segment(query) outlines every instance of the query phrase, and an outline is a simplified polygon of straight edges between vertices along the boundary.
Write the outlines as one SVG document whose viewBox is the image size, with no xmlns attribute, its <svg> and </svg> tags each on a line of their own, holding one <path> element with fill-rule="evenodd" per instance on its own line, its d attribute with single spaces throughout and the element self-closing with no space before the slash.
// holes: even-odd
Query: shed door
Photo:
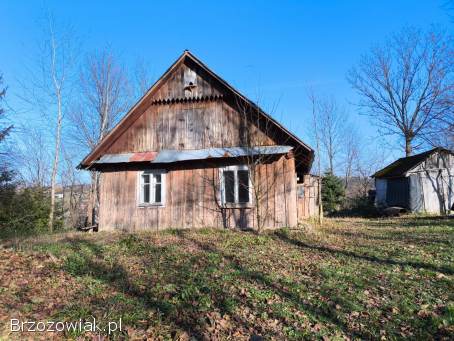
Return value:
<svg viewBox="0 0 454 341">
<path fill-rule="evenodd" d="M 408 178 L 400 178 L 396 179 L 388 179 L 387 184 L 387 196 L 386 201 L 388 206 L 397 206 L 405 208 L 408 208 L 409 200 L 409 183 Z"/>
</svg>

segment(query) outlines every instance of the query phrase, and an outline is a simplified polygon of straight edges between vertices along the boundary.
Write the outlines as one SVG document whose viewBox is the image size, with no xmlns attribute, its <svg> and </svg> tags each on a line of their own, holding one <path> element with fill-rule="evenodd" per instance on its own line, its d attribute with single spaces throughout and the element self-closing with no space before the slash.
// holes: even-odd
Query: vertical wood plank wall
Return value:
<svg viewBox="0 0 454 341">
<path fill-rule="evenodd" d="M 317 177 L 310 175 L 305 175 L 302 183 L 297 185 L 297 189 L 298 197 L 297 201 L 298 221 L 309 218 L 318 214 L 318 182 Z M 305 195 L 300 195 L 303 193 Z"/>
<path fill-rule="evenodd" d="M 127 129 L 106 145 L 103 151 L 108 154 L 157 151 L 164 149 L 181 150 L 239 146 L 245 145 L 245 129 L 256 145 L 288 144 L 285 138 L 275 136 L 269 131 L 262 131 L 252 122 L 245 123 L 246 113 L 209 77 L 191 64 L 184 63 L 169 74 L 158 90 L 144 102 L 134 120 L 129 120 Z M 137 207 L 138 171 L 120 168 L 102 172 L 101 178 L 99 224 L 100 231 L 116 229 L 126 230 L 203 227 L 257 227 L 256 213 L 253 208 L 220 209 L 217 204 L 218 191 L 211 183 L 219 183 L 219 168 L 200 167 L 200 162 L 195 162 L 185 169 L 172 170 L 167 173 L 165 207 Z M 260 187 L 266 188 L 267 194 L 260 199 L 264 220 L 263 227 L 271 228 L 297 225 L 298 217 L 297 189 L 295 163 L 293 156 L 282 156 L 278 160 L 259 166 Z M 184 76 L 188 69 L 194 70 L 197 77 L 196 82 L 197 86 L 189 96 L 185 89 Z"/>
<path fill-rule="evenodd" d="M 99 230 L 122 230 L 126 231 L 145 230 L 156 230 L 168 228 L 228 227 L 247 228 L 257 228 L 257 222 L 254 203 L 250 208 L 236 208 L 222 209 L 218 206 L 219 196 L 217 184 L 219 184 L 219 168 L 191 169 L 171 170 L 166 175 L 166 202 L 164 207 L 139 207 L 137 202 L 138 180 L 138 171 L 128 170 L 103 172 L 101 177 Z M 262 214 L 263 228 L 274 228 L 288 226 L 293 227 L 297 225 L 297 216 L 295 163 L 293 158 L 282 156 L 276 162 L 260 165 L 257 172 L 261 177 L 267 192 L 260 201 Z M 277 174 L 276 177 L 267 176 L 267 174 Z"/>
<path fill-rule="evenodd" d="M 239 146 L 243 144 L 241 114 L 220 99 L 202 102 L 182 103 L 151 105 L 131 126 L 128 130 L 124 133 L 108 148 L 107 153 L 113 154 L 118 153 L 155 151 L 166 149 L 180 150 L 189 149 L 201 149 L 215 147 Z M 248 129 L 248 133 L 254 136 L 253 140 L 262 145 L 275 145 L 275 141 L 252 124 Z"/>
</svg>

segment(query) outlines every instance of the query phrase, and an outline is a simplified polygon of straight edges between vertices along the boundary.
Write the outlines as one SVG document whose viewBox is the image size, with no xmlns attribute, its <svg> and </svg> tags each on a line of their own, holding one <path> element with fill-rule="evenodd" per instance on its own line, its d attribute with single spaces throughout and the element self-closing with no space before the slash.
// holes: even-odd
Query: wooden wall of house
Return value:
<svg viewBox="0 0 454 341">
<path fill-rule="evenodd" d="M 275 143 L 272 139 L 251 124 L 246 127 L 240 113 L 220 99 L 198 102 L 163 104 L 151 105 L 132 125 L 129 129 L 119 137 L 117 141 L 108 148 L 107 153 L 113 154 L 118 153 L 154 151 L 165 149 L 181 150 L 186 149 L 201 149 L 213 147 L 239 146 L 244 144 L 245 134 L 252 135 L 254 144 L 267 145 L 274 145 Z"/>
<path fill-rule="evenodd" d="M 297 198 L 298 221 L 300 221 L 318 215 L 319 202 L 318 193 L 318 178 L 309 174 L 305 175 L 302 183 L 297 184 L 297 193 L 298 199 Z"/>
<path fill-rule="evenodd" d="M 184 76 L 193 66 L 183 64 L 168 76 L 169 77 L 148 101 L 148 105 L 143 112 L 130 126 L 126 131 L 122 134 L 107 148 L 106 153 L 116 153 L 158 151 L 162 149 L 198 149 L 214 147 L 224 147 L 244 145 L 245 135 L 253 136 L 254 144 L 267 145 L 276 145 L 271 130 L 263 132 L 252 121 L 252 114 L 248 113 L 240 104 L 228 99 L 228 95 L 221 92 L 209 77 L 205 77 L 203 71 L 195 68 L 197 86 L 189 94 L 184 90 L 185 86 Z"/>
<path fill-rule="evenodd" d="M 252 204 L 250 208 L 235 208 L 221 209 L 219 205 L 219 167 L 183 167 L 179 169 L 170 169 L 166 175 L 166 201 L 164 207 L 139 207 L 137 198 L 138 184 L 138 170 L 127 169 L 103 172 L 101 177 L 99 230 L 124 230 L 128 231 L 143 230 L 158 230 L 166 228 L 230 227 L 245 228 L 257 228 L 256 205 Z M 262 224 L 262 228 L 272 228 L 288 226 L 293 227 L 297 225 L 297 202 L 295 168 L 294 157 L 282 156 L 272 162 L 258 166 L 256 173 L 260 180 L 259 185 L 267 194 L 260 196 L 260 207 Z"/>
<path fill-rule="evenodd" d="M 138 152 L 159 151 L 163 149 L 184 150 L 218 147 L 247 146 L 246 137 L 252 140 L 252 145 L 264 145 L 287 144 L 287 140 L 270 129 L 264 129 L 263 122 L 254 121 L 254 114 L 250 113 L 233 100 L 228 93 L 223 93 L 218 84 L 202 70 L 191 64 L 185 62 L 169 74 L 157 91 L 140 106 L 140 112 L 128 121 L 128 126 L 123 133 L 119 133 L 103 147 L 103 153 L 110 154 Z M 131 231 L 145 229 L 216 227 L 243 227 L 257 228 L 256 208 L 254 204 L 249 208 L 222 208 L 218 205 L 219 199 L 219 189 L 212 183 L 219 184 L 219 165 L 208 165 L 196 160 L 185 165 L 169 165 L 167 169 L 166 182 L 166 202 L 164 207 L 139 207 L 137 196 L 139 166 L 135 165 L 124 166 L 116 165 L 109 169 L 102 169 L 100 195 L 99 230 L 113 230 L 117 229 Z M 294 154 L 277 157 L 271 162 L 259 166 L 257 170 L 260 188 L 266 188 L 267 193 L 260 198 L 260 208 L 263 228 L 273 228 L 287 226 L 296 226 L 298 221 L 296 186 L 296 174 Z M 187 74 L 194 72 L 197 86 L 190 91 L 185 88 Z"/>
</svg>

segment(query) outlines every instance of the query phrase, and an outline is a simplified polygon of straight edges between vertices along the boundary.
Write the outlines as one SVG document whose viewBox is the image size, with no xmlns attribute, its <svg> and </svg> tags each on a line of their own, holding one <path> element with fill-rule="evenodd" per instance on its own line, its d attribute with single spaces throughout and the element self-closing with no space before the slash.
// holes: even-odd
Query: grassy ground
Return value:
<svg viewBox="0 0 454 341">
<path fill-rule="evenodd" d="M 198 339 L 248 339 L 254 335 L 272 339 L 381 339 L 411 338 L 418 339 L 449 339 L 454 337 L 454 220 L 417 217 L 383 220 L 340 219 L 328 220 L 324 228 L 310 231 L 278 230 L 258 236 L 254 233 L 205 229 L 136 234 L 94 234 L 70 233 L 24 239 L 19 241 L 3 240 L 0 252 L 0 322 L 1 338 L 43 337 L 66 338 L 89 337 L 87 333 L 73 332 L 62 334 L 29 334 L 9 333 L 9 318 L 40 321 L 53 320 L 75 321 L 93 316 L 102 322 L 122 318 L 123 332 L 114 334 L 114 338 L 145 339 L 172 339 L 189 340 L 192 335 Z"/>
</svg>

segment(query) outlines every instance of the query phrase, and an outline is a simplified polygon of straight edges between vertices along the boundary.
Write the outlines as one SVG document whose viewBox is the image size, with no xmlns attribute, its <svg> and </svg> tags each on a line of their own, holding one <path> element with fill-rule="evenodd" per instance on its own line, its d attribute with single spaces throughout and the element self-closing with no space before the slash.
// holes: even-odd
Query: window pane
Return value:
<svg viewBox="0 0 454 341">
<path fill-rule="evenodd" d="M 161 183 L 161 174 L 154 174 L 155 179 L 156 183 Z"/>
<path fill-rule="evenodd" d="M 148 174 L 143 174 L 142 176 L 142 180 L 144 184 L 146 184 L 150 183 L 150 175 Z"/>
<path fill-rule="evenodd" d="M 161 203 L 161 184 L 156 184 L 155 187 L 155 203 Z"/>
<path fill-rule="evenodd" d="M 233 203 L 235 202 L 234 189 L 234 172 L 232 171 L 224 171 L 223 173 L 224 181 L 225 201 L 227 203 Z"/>
<path fill-rule="evenodd" d="M 246 170 L 239 170 L 238 173 L 238 198 L 239 202 L 244 203 L 249 202 L 249 172 Z"/>
<path fill-rule="evenodd" d="M 145 203 L 149 203 L 150 201 L 150 185 L 148 184 L 144 184 L 142 188 L 143 190 L 143 202 Z"/>
</svg>

